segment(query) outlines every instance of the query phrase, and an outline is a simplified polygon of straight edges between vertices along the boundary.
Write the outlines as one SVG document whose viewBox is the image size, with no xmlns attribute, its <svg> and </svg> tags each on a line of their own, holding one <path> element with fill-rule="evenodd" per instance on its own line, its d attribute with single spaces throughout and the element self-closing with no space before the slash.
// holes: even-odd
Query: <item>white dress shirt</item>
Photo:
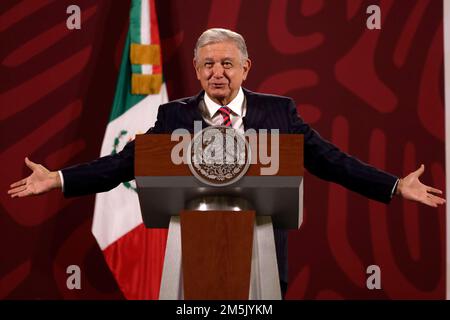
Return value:
<svg viewBox="0 0 450 320">
<path fill-rule="evenodd" d="M 244 132 L 243 118 L 246 114 L 246 102 L 245 96 L 241 87 L 238 92 L 237 96 L 227 105 L 231 110 L 231 119 L 232 127 L 236 130 L 243 134 Z M 218 111 L 222 106 L 213 101 L 205 92 L 203 103 L 200 103 L 199 107 L 203 118 L 208 124 L 213 126 L 222 125 L 223 121 L 222 114 Z"/>
</svg>

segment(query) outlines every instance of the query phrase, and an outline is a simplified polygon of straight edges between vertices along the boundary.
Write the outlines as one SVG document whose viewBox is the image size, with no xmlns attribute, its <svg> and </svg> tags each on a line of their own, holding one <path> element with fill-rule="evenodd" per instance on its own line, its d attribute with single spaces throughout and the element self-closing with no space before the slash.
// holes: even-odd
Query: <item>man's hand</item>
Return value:
<svg viewBox="0 0 450 320">
<path fill-rule="evenodd" d="M 28 167 L 33 171 L 31 175 L 25 178 L 10 185 L 10 189 L 8 191 L 12 198 L 17 197 L 23 197 L 45 193 L 55 188 L 61 188 L 61 183 L 60 178 L 58 172 L 52 172 L 43 166 L 35 163 L 31 161 L 27 158 L 25 158 L 25 162 Z"/>
<path fill-rule="evenodd" d="M 423 185 L 419 180 L 419 178 L 423 173 L 425 169 L 423 163 L 419 169 L 411 173 L 404 178 L 400 179 L 397 186 L 397 191 L 396 193 L 406 199 L 411 200 L 417 201 L 432 207 L 436 207 L 445 203 L 446 200 L 433 194 L 442 194 L 442 191 L 429 186 Z"/>
</svg>

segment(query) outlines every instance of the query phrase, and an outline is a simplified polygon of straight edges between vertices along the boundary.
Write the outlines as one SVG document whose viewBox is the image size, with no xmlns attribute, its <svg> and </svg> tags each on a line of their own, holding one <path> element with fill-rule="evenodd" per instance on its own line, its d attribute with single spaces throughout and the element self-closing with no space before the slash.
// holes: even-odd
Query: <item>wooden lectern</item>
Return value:
<svg viewBox="0 0 450 320">
<path fill-rule="evenodd" d="M 284 229 L 298 229 L 302 221 L 303 181 L 303 135 L 279 134 L 279 169 L 276 175 L 267 176 L 261 175 L 261 168 L 267 167 L 258 161 L 250 166 L 245 176 L 235 183 L 224 187 L 217 187 L 204 184 L 193 176 L 187 164 L 174 164 L 171 158 L 172 149 L 179 141 L 171 141 L 171 135 L 165 134 L 136 135 L 135 156 L 135 174 L 139 198 L 144 224 L 149 228 L 169 228 L 159 299 L 214 300 L 281 299 L 273 231 L 273 227 Z M 252 158 L 258 154 L 258 150 L 254 150 L 252 145 Z"/>
</svg>

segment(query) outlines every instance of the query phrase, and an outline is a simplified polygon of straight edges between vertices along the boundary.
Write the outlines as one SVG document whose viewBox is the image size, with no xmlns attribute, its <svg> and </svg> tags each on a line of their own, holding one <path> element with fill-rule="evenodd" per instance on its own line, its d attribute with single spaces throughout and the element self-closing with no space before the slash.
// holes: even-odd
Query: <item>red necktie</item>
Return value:
<svg viewBox="0 0 450 320">
<path fill-rule="evenodd" d="M 231 109 L 227 106 L 222 106 L 218 111 L 220 112 L 223 118 L 222 126 L 223 125 L 227 127 L 231 127 L 232 126 L 231 119 Z"/>
</svg>

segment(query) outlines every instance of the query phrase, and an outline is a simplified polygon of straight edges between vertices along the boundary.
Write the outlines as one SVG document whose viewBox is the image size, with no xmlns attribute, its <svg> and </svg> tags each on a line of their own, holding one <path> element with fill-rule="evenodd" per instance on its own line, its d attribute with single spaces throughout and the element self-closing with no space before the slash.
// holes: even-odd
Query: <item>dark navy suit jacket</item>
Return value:
<svg viewBox="0 0 450 320">
<path fill-rule="evenodd" d="M 245 130 L 250 129 L 279 129 L 280 133 L 304 134 L 304 166 L 311 173 L 325 180 L 335 182 L 353 191 L 375 200 L 387 203 L 391 200 L 392 193 L 397 177 L 377 169 L 356 159 L 341 151 L 335 146 L 324 139 L 298 116 L 295 103 L 291 98 L 257 93 L 244 89 L 247 105 L 247 113 L 243 120 Z M 84 195 L 111 190 L 122 182 L 134 179 L 134 142 L 129 142 L 122 151 L 116 154 L 100 158 L 91 162 L 63 169 L 64 185 L 64 193 L 66 197 Z M 183 128 L 193 132 L 193 125 L 195 120 L 203 122 L 203 127 L 209 126 L 201 116 L 198 106 L 204 94 L 204 90 L 196 96 L 185 98 L 167 103 L 159 107 L 157 119 L 154 127 L 149 129 L 147 133 L 172 133 L 175 129 Z M 286 233 L 278 230 L 275 233 L 280 276 L 281 281 L 287 282 L 287 250 Z"/>
</svg>

